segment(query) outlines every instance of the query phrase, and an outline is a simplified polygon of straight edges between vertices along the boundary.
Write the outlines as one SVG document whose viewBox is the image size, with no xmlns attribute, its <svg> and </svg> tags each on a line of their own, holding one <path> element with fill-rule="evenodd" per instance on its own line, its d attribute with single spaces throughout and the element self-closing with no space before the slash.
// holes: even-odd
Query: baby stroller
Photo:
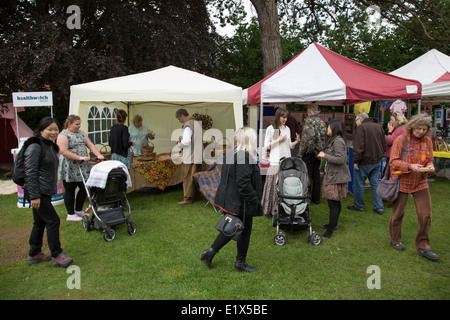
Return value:
<svg viewBox="0 0 450 320">
<path fill-rule="evenodd" d="M 279 229 L 288 229 L 293 230 L 295 226 L 305 226 L 309 227 L 309 233 L 306 238 L 307 242 L 316 245 L 320 244 L 322 239 L 321 235 L 312 231 L 311 223 L 310 204 L 310 198 L 308 190 L 309 183 L 309 178 L 306 164 L 299 158 L 290 157 L 282 160 L 279 167 L 279 171 L 277 181 L 278 205 L 277 211 L 273 218 L 273 226 L 278 229 L 274 238 L 275 245 L 285 245 L 287 240 L 287 234 Z"/>
<path fill-rule="evenodd" d="M 109 242 L 115 239 L 115 231 L 110 227 L 127 222 L 127 230 L 130 235 L 136 234 L 136 224 L 130 220 L 131 212 L 129 203 L 126 195 L 128 172 L 127 168 L 118 161 L 105 161 L 99 163 L 92 168 L 90 176 L 86 183 L 82 173 L 83 180 L 93 214 L 90 216 L 84 216 L 82 221 L 83 227 L 86 231 L 90 231 L 91 225 L 93 225 L 94 229 L 102 230 L 104 240 Z"/>
</svg>

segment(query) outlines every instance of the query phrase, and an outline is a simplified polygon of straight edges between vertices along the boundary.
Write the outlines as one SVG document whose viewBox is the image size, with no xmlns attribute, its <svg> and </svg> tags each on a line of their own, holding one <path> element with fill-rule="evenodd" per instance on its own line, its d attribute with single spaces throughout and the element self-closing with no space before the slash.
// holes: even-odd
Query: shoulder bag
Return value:
<svg viewBox="0 0 450 320">
<path fill-rule="evenodd" d="M 400 174 L 394 179 L 390 179 L 390 166 L 388 162 L 385 173 L 378 185 L 376 192 L 379 197 L 386 201 L 391 202 L 395 201 L 397 198 L 399 190 L 399 182 Z M 403 160 L 406 161 L 406 155 L 408 152 L 407 138 L 405 134 L 405 143 L 403 153 Z"/>
</svg>

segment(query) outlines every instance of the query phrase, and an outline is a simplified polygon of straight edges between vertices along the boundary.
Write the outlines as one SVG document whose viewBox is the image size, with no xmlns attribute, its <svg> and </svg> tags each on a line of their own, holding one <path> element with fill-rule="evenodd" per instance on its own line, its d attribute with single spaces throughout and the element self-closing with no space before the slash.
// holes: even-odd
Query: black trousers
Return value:
<svg viewBox="0 0 450 320">
<path fill-rule="evenodd" d="M 87 194 L 83 182 L 67 182 L 63 180 L 63 184 L 65 189 L 64 196 L 64 203 L 67 211 L 69 215 L 75 214 L 74 209 L 77 211 L 82 211 L 84 203 L 87 197 Z M 75 193 L 78 186 L 79 190 L 75 200 Z"/>
<path fill-rule="evenodd" d="M 305 163 L 307 167 L 308 173 L 310 179 L 310 183 L 309 192 L 311 196 L 311 201 L 315 203 L 320 202 L 320 167 L 321 161 L 315 155 L 311 153 L 306 153 L 302 159 Z"/>
<path fill-rule="evenodd" d="M 236 260 L 245 260 L 247 255 L 252 227 L 252 217 L 245 217 L 244 225 L 244 229 L 241 236 L 237 242 L 237 253 Z M 211 247 L 216 253 L 231 240 L 233 239 L 226 236 L 221 233 L 219 233 Z"/>
<path fill-rule="evenodd" d="M 33 215 L 34 221 L 32 230 L 30 235 L 29 242 L 30 246 L 29 255 L 34 256 L 41 252 L 42 248 L 44 230 L 47 229 L 47 236 L 48 244 L 52 257 L 59 255 L 62 251 L 59 238 L 60 219 L 51 202 L 51 196 L 47 195 L 41 195 L 40 202 L 40 206 L 39 210 L 33 209 Z"/>
</svg>

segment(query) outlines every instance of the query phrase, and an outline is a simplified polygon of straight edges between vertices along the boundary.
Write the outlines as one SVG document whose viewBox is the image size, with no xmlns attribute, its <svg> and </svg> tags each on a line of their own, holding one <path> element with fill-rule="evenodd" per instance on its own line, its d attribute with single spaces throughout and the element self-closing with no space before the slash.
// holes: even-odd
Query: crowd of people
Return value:
<svg viewBox="0 0 450 320">
<path fill-rule="evenodd" d="M 400 180 L 399 196 L 394 202 L 387 205 L 393 208 L 390 224 L 391 244 L 396 250 L 405 250 L 404 246 L 401 242 L 401 226 L 406 204 L 407 196 L 410 192 L 414 198 L 419 223 L 416 244 L 419 255 L 435 261 L 440 258 L 431 251 L 428 241 L 428 234 L 431 218 L 431 205 L 427 180 L 428 174 L 434 172 L 431 139 L 429 135 L 433 119 L 425 113 L 414 116 L 408 122 L 402 112 L 396 111 L 390 116 L 387 135 L 378 120 L 363 112 L 359 113 L 355 119 L 356 129 L 353 140 L 353 190 L 354 204 L 346 208 L 351 211 L 364 212 L 364 194 L 367 179 L 372 191 L 373 211 L 381 216 L 384 212 L 383 200 L 377 195 L 383 156 L 386 160 L 386 167 L 390 166 L 392 173 L 391 179 L 395 179 L 399 174 L 403 176 Z M 326 230 L 322 237 L 327 239 L 333 235 L 333 231 L 337 229 L 338 219 L 341 212 L 341 202 L 348 194 L 348 182 L 352 180 L 352 176 L 348 164 L 347 145 L 343 132 L 343 121 L 336 119 L 330 120 L 328 125 L 319 117 L 320 109 L 315 105 L 307 107 L 307 117 L 304 121 L 301 136 L 296 134 L 296 140 L 292 143 L 290 128 L 285 124 L 289 114 L 284 108 L 278 108 L 275 113 L 273 124 L 267 128 L 264 143 L 264 153 L 269 152 L 270 166 L 268 170 L 261 202 L 264 215 L 273 216 L 277 208 L 276 178 L 280 161 L 290 155 L 289 150 L 300 144 L 298 155 L 306 165 L 310 181 L 309 192 L 311 204 L 320 204 L 320 192 L 327 201 L 329 209 L 329 223 L 320 226 Z M 324 176 L 321 184 L 320 175 L 323 159 L 324 163 Z M 407 151 L 402 147 L 407 138 Z M 407 155 L 406 160 L 402 160 L 405 152 Z M 298 130 L 297 127 L 292 126 L 292 130 Z"/>
<path fill-rule="evenodd" d="M 266 129 L 263 151 L 269 153 L 270 164 L 264 184 L 257 161 L 257 135 L 255 130 L 247 127 L 238 129 L 235 134 L 234 155 L 231 163 L 223 162 L 221 178 L 214 203 L 225 213 L 238 216 L 242 219 L 244 230 L 237 243 L 236 271 L 252 272 L 256 269 L 247 264 L 246 259 L 254 216 L 273 216 L 277 208 L 276 178 L 281 160 L 290 157 L 300 157 L 306 165 L 311 184 L 308 189 L 312 204 L 320 204 L 320 193 L 327 202 L 329 209 L 329 223 L 321 226 L 326 230 L 322 238 L 330 238 L 337 228 L 341 209 L 341 201 L 348 195 L 348 183 L 352 178 L 348 165 L 347 144 L 344 137 L 342 120 L 335 119 L 326 124 L 319 116 L 320 110 L 318 106 L 308 106 L 306 118 L 301 129 L 286 109 L 280 107 L 276 110 L 273 124 Z M 440 257 L 431 251 L 428 237 L 431 221 L 431 199 L 427 181 L 428 173 L 434 172 L 432 143 L 429 134 L 432 124 L 432 118 L 425 114 L 414 115 L 408 122 L 400 111 L 391 115 L 387 136 L 377 120 L 364 113 L 358 114 L 355 121 L 357 126 L 353 142 L 353 185 L 354 203 L 348 210 L 360 212 L 364 211 L 364 189 L 367 178 L 372 189 L 373 209 L 377 214 L 383 214 L 383 200 L 375 193 L 378 186 L 382 160 L 385 156 L 393 178 L 400 176 L 399 196 L 392 204 L 392 213 L 389 226 L 390 242 L 395 250 L 405 250 L 401 236 L 401 231 L 408 195 L 412 194 L 418 219 L 418 230 L 415 243 L 419 255 L 431 260 L 436 260 Z M 64 183 L 64 201 L 67 212 L 67 221 L 80 221 L 85 214 L 83 206 L 87 196 L 81 177 L 88 178 L 90 169 L 88 149 L 99 159 L 105 158 L 81 129 L 81 118 L 76 115 L 68 115 L 61 132 L 57 120 L 47 117 L 41 120 L 34 136 L 26 142 L 25 163 L 26 178 L 24 188 L 33 213 L 34 221 L 29 241 L 30 245 L 28 261 L 29 265 L 52 260 L 55 266 L 67 267 L 74 261 L 63 252 L 59 239 L 60 220 L 51 203 L 51 195 L 55 194 L 58 179 Z M 141 156 L 143 147 L 148 145 L 148 141 L 157 135 L 144 124 L 140 114 L 134 117 L 132 126 L 128 128 L 125 124 L 128 114 L 123 110 L 118 110 L 116 122 L 111 129 L 109 143 L 111 150 L 111 159 L 120 161 L 130 169 L 131 163 L 131 152 Z M 201 164 L 194 162 L 194 131 L 197 127 L 185 109 L 178 109 L 175 116 L 182 125 L 182 136 L 175 142 L 183 153 L 183 161 L 180 167 L 183 174 L 183 190 L 184 198 L 178 205 L 189 205 L 199 197 L 199 191 L 191 176 L 201 170 Z M 212 258 L 232 239 L 220 232 L 210 248 L 201 253 L 200 258 L 208 268 L 212 268 Z M 42 253 L 43 233 L 46 228 L 50 255 Z M 323 160 L 325 164 L 323 182 L 319 177 Z"/>
</svg>

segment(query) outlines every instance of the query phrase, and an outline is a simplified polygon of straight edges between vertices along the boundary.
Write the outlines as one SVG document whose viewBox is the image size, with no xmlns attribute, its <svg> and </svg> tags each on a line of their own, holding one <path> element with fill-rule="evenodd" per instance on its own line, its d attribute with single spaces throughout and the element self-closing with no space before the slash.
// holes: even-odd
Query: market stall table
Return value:
<svg viewBox="0 0 450 320">
<path fill-rule="evenodd" d="M 180 170 L 178 170 L 179 166 L 175 164 L 169 156 L 163 156 L 161 157 L 157 157 L 153 160 L 147 161 L 140 161 L 139 158 L 135 158 L 129 170 L 130 178 L 131 176 L 132 186 L 127 191 L 128 193 L 138 189 L 147 187 L 154 188 L 158 188 L 163 191 L 168 186 L 173 186 L 182 183 L 184 178 Z M 206 169 L 209 166 L 203 163 L 202 170 L 206 165 Z"/>
<path fill-rule="evenodd" d="M 443 172 L 444 176 L 446 176 L 446 172 L 447 160 L 448 159 L 450 158 L 450 152 L 442 151 L 438 152 L 434 151 L 433 154 L 434 158 L 440 158 L 444 159 L 444 168 Z"/>
</svg>

